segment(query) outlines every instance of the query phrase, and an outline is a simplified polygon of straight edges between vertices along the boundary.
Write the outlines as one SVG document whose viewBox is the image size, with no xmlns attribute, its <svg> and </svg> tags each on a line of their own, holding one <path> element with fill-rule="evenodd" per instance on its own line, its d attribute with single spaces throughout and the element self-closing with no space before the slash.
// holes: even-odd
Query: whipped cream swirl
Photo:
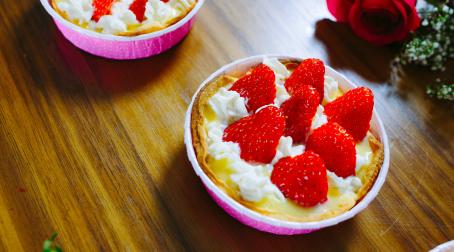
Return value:
<svg viewBox="0 0 454 252">
<path fill-rule="evenodd" d="M 237 92 L 228 90 L 230 87 L 230 85 L 226 87 L 221 87 L 217 92 L 217 93 L 212 96 L 208 102 L 210 106 L 215 113 L 219 121 L 227 125 L 235 121 L 248 115 L 248 112 L 245 105 L 246 103 L 245 99 L 238 94 Z"/>
</svg>

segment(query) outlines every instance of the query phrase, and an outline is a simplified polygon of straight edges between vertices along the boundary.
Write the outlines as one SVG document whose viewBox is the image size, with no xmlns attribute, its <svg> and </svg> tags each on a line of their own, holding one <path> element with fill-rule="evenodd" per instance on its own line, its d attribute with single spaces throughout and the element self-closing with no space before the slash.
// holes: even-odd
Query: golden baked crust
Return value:
<svg viewBox="0 0 454 252">
<path fill-rule="evenodd" d="M 367 193 L 373 185 L 382 165 L 384 161 L 384 148 L 381 142 L 377 138 L 373 137 L 369 139 L 369 145 L 371 146 L 373 153 L 373 157 L 371 163 L 367 169 L 361 169 L 357 172 L 357 176 L 359 176 L 363 182 L 365 181 L 360 189 L 357 193 L 359 202 Z"/>
<path fill-rule="evenodd" d="M 194 150 L 199 164 L 202 169 L 215 184 L 228 195 L 236 201 L 252 210 L 264 215 L 278 219 L 284 220 L 301 222 L 316 221 L 330 218 L 341 214 L 347 211 L 356 205 L 367 193 L 373 185 L 382 165 L 384 157 L 384 151 L 383 146 L 379 140 L 372 136 L 368 141 L 373 151 L 371 165 L 362 167 L 357 174 L 363 182 L 362 188 L 358 189 L 356 202 L 342 202 L 336 205 L 335 209 L 330 209 L 326 212 L 315 214 L 308 216 L 296 216 L 283 212 L 279 212 L 272 210 L 258 207 L 253 202 L 249 202 L 242 199 L 238 191 L 230 187 L 218 178 L 210 168 L 208 164 L 212 157 L 208 154 L 206 141 L 207 135 L 205 124 L 206 122 L 204 114 L 207 108 L 209 99 L 217 92 L 219 88 L 223 87 L 233 82 L 239 77 L 246 73 L 227 73 L 230 75 L 222 75 L 202 88 L 195 99 L 191 113 L 191 131 Z M 283 62 L 291 71 L 299 62 Z"/>
<path fill-rule="evenodd" d="M 197 3 L 197 0 L 184 12 L 183 12 L 178 16 L 174 18 L 167 21 L 163 24 L 156 22 L 140 25 L 129 31 L 116 34 L 112 35 L 125 36 L 129 36 L 129 37 L 142 35 L 162 30 L 176 23 L 182 19 L 194 8 Z M 71 21 L 67 16 L 65 12 L 58 8 L 57 4 L 58 0 L 51 0 L 51 4 L 54 10 L 65 19 L 74 24 L 85 29 L 92 30 L 82 25 L 77 24 Z M 94 30 L 92 31 L 99 32 Z"/>
</svg>

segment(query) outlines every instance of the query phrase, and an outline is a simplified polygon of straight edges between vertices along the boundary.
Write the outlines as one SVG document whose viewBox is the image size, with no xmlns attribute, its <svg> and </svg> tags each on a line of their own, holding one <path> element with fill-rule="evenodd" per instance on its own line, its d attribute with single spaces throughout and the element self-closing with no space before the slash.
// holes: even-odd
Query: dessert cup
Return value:
<svg viewBox="0 0 454 252">
<path fill-rule="evenodd" d="M 210 196 L 214 199 L 217 204 L 233 217 L 242 223 L 259 230 L 275 234 L 285 235 L 302 234 L 308 233 L 326 227 L 334 225 L 351 218 L 366 208 L 377 195 L 385 180 L 388 171 L 389 163 L 389 148 L 387 136 L 380 118 L 375 109 L 372 118 L 370 131 L 378 138 L 383 145 L 384 159 L 379 172 L 372 186 L 365 196 L 357 202 L 355 206 L 349 210 L 339 215 L 318 221 L 302 222 L 295 221 L 281 220 L 264 215 L 252 210 L 241 204 L 232 198 L 215 184 L 204 171 L 199 164 L 194 149 L 191 128 L 191 116 L 195 99 L 204 86 L 223 75 L 241 72 L 246 72 L 252 67 L 261 63 L 264 57 L 275 58 L 279 60 L 291 60 L 302 61 L 303 59 L 288 56 L 266 55 L 260 55 L 247 58 L 236 61 L 221 68 L 204 81 L 194 96 L 186 114 L 185 127 L 185 141 L 188 157 L 196 173 L 200 178 Z M 338 81 L 340 88 L 344 91 L 357 87 L 343 76 L 331 68 L 326 65 L 326 75 L 331 77 Z"/>
<path fill-rule="evenodd" d="M 98 33 L 98 32 L 82 28 L 63 18 L 51 5 L 49 0 L 40 0 L 43 6 L 53 19 L 57 27 L 68 40 L 77 47 L 89 53 L 102 57 L 113 59 L 124 60 L 144 58 L 159 54 L 173 47 L 185 37 L 189 32 L 195 20 L 197 14 L 205 0 L 198 0 L 193 9 L 183 18 L 174 24 L 162 30 L 157 31 L 136 36 L 122 36 Z"/>
</svg>

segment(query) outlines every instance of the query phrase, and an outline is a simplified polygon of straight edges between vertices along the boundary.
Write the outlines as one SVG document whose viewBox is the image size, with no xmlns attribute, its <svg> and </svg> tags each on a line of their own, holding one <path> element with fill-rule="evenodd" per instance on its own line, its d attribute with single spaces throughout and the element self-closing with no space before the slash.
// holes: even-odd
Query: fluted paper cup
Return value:
<svg viewBox="0 0 454 252">
<path fill-rule="evenodd" d="M 209 177 L 204 173 L 197 160 L 193 146 L 191 130 L 191 113 L 194 101 L 201 89 L 206 85 L 220 76 L 234 72 L 244 72 L 256 65 L 262 62 L 264 57 L 271 57 L 283 60 L 295 60 L 302 61 L 303 59 L 294 57 L 273 55 L 260 55 L 239 60 L 225 66 L 215 72 L 203 82 L 194 96 L 186 114 L 185 125 L 185 141 L 188 157 L 192 165 L 195 172 L 201 180 L 209 194 L 220 207 L 237 220 L 244 224 L 259 230 L 275 234 L 286 235 L 304 234 L 327 227 L 335 225 L 351 218 L 366 208 L 377 195 L 385 180 L 389 166 L 389 146 L 387 136 L 381 120 L 375 109 L 373 115 L 371 123 L 371 130 L 374 135 L 379 138 L 384 146 L 384 161 L 374 184 L 370 190 L 353 208 L 342 214 L 325 220 L 310 222 L 296 222 L 280 220 L 265 216 L 250 209 L 242 205 L 230 197 L 213 183 Z M 326 65 L 326 75 L 330 76 L 338 81 L 341 89 L 345 91 L 357 87 L 343 76 L 331 68 Z"/>
<path fill-rule="evenodd" d="M 191 29 L 197 13 L 203 4 L 205 0 L 198 0 L 193 9 L 182 19 L 176 23 L 162 30 L 136 36 L 120 36 L 100 33 L 90 30 L 82 28 L 65 19 L 58 13 L 54 9 L 51 5 L 49 0 L 40 0 L 43 6 L 52 17 L 57 27 L 68 40 L 77 47 L 89 53 L 106 58 L 123 60 L 144 58 L 159 54 L 173 47 L 185 37 Z"/>
</svg>

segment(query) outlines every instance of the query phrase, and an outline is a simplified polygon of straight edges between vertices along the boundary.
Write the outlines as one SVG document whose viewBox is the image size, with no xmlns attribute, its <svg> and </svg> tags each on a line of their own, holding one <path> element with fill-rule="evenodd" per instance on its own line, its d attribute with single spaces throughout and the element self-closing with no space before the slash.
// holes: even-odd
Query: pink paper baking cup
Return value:
<svg viewBox="0 0 454 252">
<path fill-rule="evenodd" d="M 227 74 L 235 72 L 244 72 L 263 61 L 264 56 L 284 60 L 296 60 L 300 61 L 304 59 L 295 57 L 274 55 L 260 55 L 239 60 L 222 67 L 205 80 L 200 86 L 198 90 L 193 97 L 192 101 L 187 111 L 185 121 L 185 141 L 188 157 L 192 165 L 195 172 L 201 180 L 209 194 L 219 206 L 225 210 L 230 215 L 242 223 L 258 230 L 280 235 L 285 235 L 306 234 L 327 227 L 335 225 L 351 218 L 366 208 L 377 195 L 385 180 L 389 166 L 389 149 L 388 138 L 380 118 L 374 108 L 373 117 L 371 123 L 371 130 L 374 135 L 379 138 L 384 146 L 384 161 L 379 173 L 371 189 L 358 204 L 348 211 L 340 215 L 322 221 L 306 222 L 297 222 L 278 220 L 255 212 L 237 202 L 216 186 L 204 172 L 198 163 L 192 143 L 191 125 L 191 113 L 194 101 L 200 91 L 205 85 L 223 74 Z M 330 67 L 326 66 L 326 75 L 330 76 L 338 81 L 341 89 L 348 90 L 357 87 L 353 83 Z"/>
<path fill-rule="evenodd" d="M 203 4 L 205 0 L 198 0 L 194 8 L 182 19 L 178 22 L 162 30 L 137 36 L 127 37 L 100 33 L 79 27 L 65 19 L 53 9 L 49 0 L 40 0 L 43 6 L 52 17 L 57 27 L 68 40 L 77 47 L 89 53 L 106 58 L 123 60 L 144 58 L 159 54 L 173 47 L 185 37 L 191 29 L 197 13 Z"/>
</svg>

